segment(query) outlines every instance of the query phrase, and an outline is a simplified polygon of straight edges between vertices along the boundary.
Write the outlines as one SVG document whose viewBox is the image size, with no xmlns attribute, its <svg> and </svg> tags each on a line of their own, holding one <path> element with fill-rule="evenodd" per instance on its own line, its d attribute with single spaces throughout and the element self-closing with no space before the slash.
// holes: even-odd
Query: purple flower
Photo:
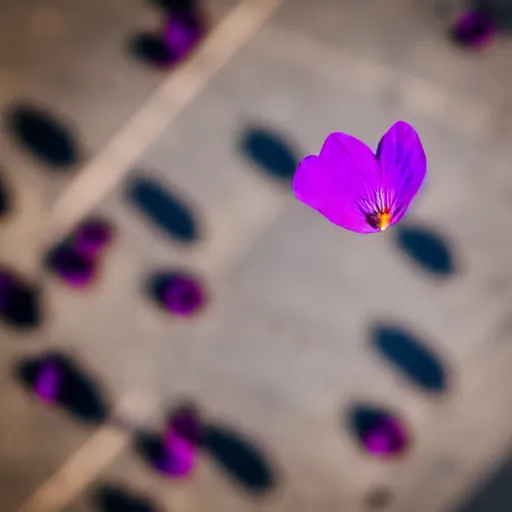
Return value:
<svg viewBox="0 0 512 512">
<path fill-rule="evenodd" d="M 161 472 L 171 477 L 180 478 L 187 476 L 191 473 L 195 466 L 197 455 L 197 447 L 179 435 L 175 434 L 166 438 L 166 442 L 163 448 L 161 457 L 157 460 L 156 465 Z"/>
<path fill-rule="evenodd" d="M 396 419 L 390 416 L 383 416 L 377 419 L 370 425 L 365 430 L 362 434 L 362 440 L 366 449 L 370 454 L 381 457 L 397 455 L 401 454 L 407 447 L 408 441 L 406 431 Z"/>
<path fill-rule="evenodd" d="M 82 288 L 88 285 L 96 274 L 96 265 L 91 257 L 81 254 L 77 250 L 65 245 L 56 248 L 50 259 L 50 264 L 53 270 L 59 275 L 71 286 L 77 288 Z"/>
<path fill-rule="evenodd" d="M 165 45 L 168 50 L 173 56 L 173 60 L 177 61 L 183 59 L 195 46 L 204 34 L 205 30 L 201 19 L 198 13 L 193 11 L 172 14 L 165 29 L 164 36 Z"/>
<path fill-rule="evenodd" d="M 491 18 L 485 13 L 478 11 L 469 11 L 461 16 L 456 22 L 453 30 L 455 39 L 459 44 L 476 49 L 480 49 L 489 44 L 495 39 L 497 30 Z"/>
<path fill-rule="evenodd" d="M 194 409 L 189 408 L 185 408 L 178 411 L 171 417 L 167 431 L 165 434 L 165 439 L 164 444 L 167 446 L 171 446 L 175 437 L 178 436 L 186 440 L 191 444 L 195 446 L 199 446 L 203 439 L 203 426 L 198 414 Z"/>
<path fill-rule="evenodd" d="M 295 195 L 300 201 L 317 210 L 332 222 L 348 230 L 364 234 L 382 231 L 399 221 L 405 214 L 411 202 L 419 190 L 426 174 L 426 157 L 419 136 L 412 126 L 402 121 L 398 121 L 384 134 L 379 143 L 376 155 L 361 141 L 345 133 L 335 132 L 328 136 L 318 156 L 311 155 L 301 161 L 294 176 L 293 187 Z"/>
<path fill-rule="evenodd" d="M 56 362 L 48 359 L 47 361 L 43 362 L 38 370 L 33 386 L 34 392 L 44 403 L 51 404 L 56 400 L 60 391 L 62 377 L 60 368 Z"/>
<path fill-rule="evenodd" d="M 192 278 L 182 275 L 170 277 L 164 288 L 162 300 L 165 306 L 170 312 L 181 316 L 187 316 L 193 314 L 203 305 L 205 297 L 202 289 L 198 282 Z"/>
<path fill-rule="evenodd" d="M 99 219 L 93 219 L 88 221 L 78 228 L 74 236 L 73 245 L 77 252 L 81 255 L 89 257 L 94 257 L 109 243 L 112 237 L 112 231 L 110 226 L 105 222 Z"/>
</svg>

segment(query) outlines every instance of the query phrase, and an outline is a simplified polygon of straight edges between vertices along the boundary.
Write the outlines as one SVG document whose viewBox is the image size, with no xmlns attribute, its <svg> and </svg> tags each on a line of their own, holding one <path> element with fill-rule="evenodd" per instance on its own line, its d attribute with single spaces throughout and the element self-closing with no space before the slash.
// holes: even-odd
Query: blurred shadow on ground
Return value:
<svg viewBox="0 0 512 512">
<path fill-rule="evenodd" d="M 223 427 L 209 424 L 205 427 L 204 432 L 203 448 L 241 485 L 247 490 L 254 493 L 268 492 L 276 486 L 276 476 L 268 461 L 260 450 L 234 432 Z"/>
<path fill-rule="evenodd" d="M 162 460 L 165 450 L 164 439 L 170 431 L 186 440 L 196 447 L 208 454 L 240 485 L 246 490 L 255 494 L 260 494 L 272 490 L 277 484 L 276 474 L 263 453 L 250 442 L 244 439 L 232 430 L 222 426 L 203 421 L 200 412 L 193 402 L 185 400 L 170 412 L 163 434 L 158 435 L 150 432 L 139 432 L 135 438 L 135 449 L 151 467 L 155 468 L 157 461 Z"/>
<path fill-rule="evenodd" d="M 278 133 L 268 128 L 260 126 L 250 126 L 242 135 L 240 142 L 240 150 L 242 154 L 253 162 L 261 169 L 271 176 L 283 182 L 291 182 L 298 162 L 298 157 L 295 148 Z"/>
<path fill-rule="evenodd" d="M 173 195 L 156 182 L 147 178 L 135 178 L 129 185 L 127 193 L 127 197 L 130 203 L 136 208 L 155 226 L 167 234 L 180 242 L 188 244 L 193 242 L 199 238 L 199 230 L 196 218 L 190 207 L 179 198 Z"/>
<path fill-rule="evenodd" d="M 79 159 L 77 143 L 70 129 L 44 109 L 33 105 L 21 104 L 12 107 L 8 114 L 8 125 L 14 138 L 42 162 L 60 171 L 77 163 Z"/>
<path fill-rule="evenodd" d="M 375 488 L 366 494 L 363 501 L 363 510 L 368 511 L 380 511 L 388 509 L 392 504 L 394 500 L 394 495 L 389 489 L 383 488 Z"/>
<path fill-rule="evenodd" d="M 157 512 L 157 507 L 144 497 L 124 490 L 119 486 L 106 486 L 98 492 L 96 500 L 99 512 Z"/>
<path fill-rule="evenodd" d="M 453 256 L 447 241 L 431 230 L 425 227 L 409 225 L 399 225 L 395 230 L 396 242 L 398 246 L 412 261 L 421 266 L 424 270 L 441 277 L 447 277 L 455 272 L 455 265 Z"/>
<path fill-rule="evenodd" d="M 7 186 L 2 176 L 0 176 L 0 218 L 7 214 L 11 211 L 12 207 L 11 200 Z"/>
<path fill-rule="evenodd" d="M 508 0 L 472 0 L 468 2 L 468 8 L 481 11 L 489 15 L 500 31 L 510 31 L 512 28 L 512 3 Z"/>
<path fill-rule="evenodd" d="M 34 329 L 40 326 L 42 319 L 41 295 L 40 291 L 37 287 L 22 280 L 21 277 L 7 270 L 0 270 L 0 319 L 6 324 L 12 327 L 22 330 L 27 330 Z"/>
<path fill-rule="evenodd" d="M 154 468 L 157 462 L 163 458 L 165 450 L 164 441 L 162 437 L 152 432 L 137 432 L 134 441 L 135 449 L 144 461 L 147 464 L 152 468 Z"/>
<path fill-rule="evenodd" d="M 470 496 L 466 498 L 462 505 L 449 511 L 452 512 L 505 512 L 512 511 L 512 456 L 510 452 L 505 455 L 506 459 L 501 461 L 498 467 L 487 475 L 483 482 L 474 489 Z"/>
<path fill-rule="evenodd" d="M 63 408 L 76 419 L 85 423 L 100 423 L 106 420 L 108 413 L 108 409 L 97 386 L 90 377 L 85 374 L 69 356 L 59 353 L 49 353 L 42 357 L 27 360 L 22 362 L 17 369 L 18 375 L 24 384 L 32 390 L 39 371 L 42 365 L 50 359 L 58 365 L 61 381 L 55 403 Z"/>
<path fill-rule="evenodd" d="M 129 51 L 137 60 L 149 65 L 164 68 L 173 63 L 174 60 L 172 52 L 169 50 L 161 36 L 148 33 L 136 35 L 130 42 Z"/>
<path fill-rule="evenodd" d="M 447 386 L 447 378 L 445 369 L 438 357 L 412 334 L 399 327 L 392 325 L 378 325 L 373 329 L 372 338 L 372 344 L 379 354 L 383 357 L 408 380 L 423 390 L 429 392 L 443 392 Z"/>
<path fill-rule="evenodd" d="M 187 12 L 192 11 L 197 11 L 198 7 L 198 0 L 150 0 L 152 4 L 164 9 L 171 13 Z"/>
</svg>

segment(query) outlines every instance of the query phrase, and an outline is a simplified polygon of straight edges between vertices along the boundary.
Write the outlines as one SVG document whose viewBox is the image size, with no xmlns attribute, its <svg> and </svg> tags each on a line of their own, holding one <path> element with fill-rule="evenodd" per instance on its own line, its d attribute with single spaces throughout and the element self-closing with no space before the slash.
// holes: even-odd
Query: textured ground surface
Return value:
<svg viewBox="0 0 512 512">
<path fill-rule="evenodd" d="M 210 39 L 184 67 L 169 73 L 153 71 L 129 53 L 130 39 L 143 30 L 155 30 L 161 22 L 156 9 L 140 0 L 67 1 L 5 0 L 0 7 L 0 101 L 4 109 L 2 137 L 2 180 L 15 208 L 0 228 L 0 261 L 43 288 L 42 322 L 34 331 L 22 332 L 3 325 L 0 329 L 0 500 L 2 512 L 115 510 L 101 505 L 97 495 L 108 485 L 148 498 L 156 509 L 175 512 L 334 511 L 451 512 L 471 494 L 512 443 L 510 322 L 512 290 L 510 219 L 512 215 L 511 147 L 512 97 L 510 90 L 512 47 L 504 39 L 480 56 L 453 50 L 444 33 L 454 14 L 447 2 L 435 9 L 430 2 L 357 0 L 209 0 L 206 10 L 213 26 Z M 294 160 L 317 150 L 328 132 L 347 131 L 374 145 L 391 122 L 405 118 L 420 131 L 429 160 L 429 181 L 404 224 L 379 236 L 362 237 L 341 231 L 292 199 L 288 186 Z M 274 486 L 258 491 L 239 481 L 209 453 L 202 455 L 193 479 L 169 482 L 152 472 L 134 449 L 134 429 L 161 429 L 168 411 L 186 399 L 197 403 L 207 420 L 251 445 L 268 466 Z M 36 403 L 12 375 L 18 361 L 54 349 L 69 353 L 91 377 L 114 413 L 99 429 Z M 85 292 L 73 292 L 41 267 L 41 258 L 50 244 L 85 214 L 101 214 L 117 228 L 116 239 L 105 257 L 97 285 Z M 39 161 L 13 139 L 8 120 L 12 108 L 26 103 L 44 106 L 76 136 L 77 163 L 61 170 Z M 407 457 L 395 462 L 374 461 L 359 451 L 346 425 L 349 410 L 365 403 L 392 409 L 406 421 L 415 440 Z M 147 294 L 147 282 L 155 272 L 178 268 L 198 274 L 209 291 L 209 307 L 193 321 L 171 319 L 153 304 Z M 388 328 L 428 348 L 429 356 L 445 377 L 434 392 L 414 384 L 378 350 L 377 338 Z M 179 239 L 154 226 L 130 200 L 129 188 L 142 179 L 154 181 L 183 206 L 193 237 Z M 272 172 L 272 160 L 262 162 L 247 152 L 248 145 L 267 155 L 269 144 L 278 154 L 281 177 Z M 469 512 L 509 510 L 484 506 Z"/>
</svg>

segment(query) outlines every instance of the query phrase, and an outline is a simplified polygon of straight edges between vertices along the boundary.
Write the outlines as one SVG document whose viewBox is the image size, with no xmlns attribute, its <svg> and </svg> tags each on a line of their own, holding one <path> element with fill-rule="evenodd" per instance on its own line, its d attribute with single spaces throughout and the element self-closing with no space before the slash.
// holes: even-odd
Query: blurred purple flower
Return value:
<svg viewBox="0 0 512 512">
<path fill-rule="evenodd" d="M 163 448 L 161 457 L 156 463 L 157 468 L 166 475 L 175 478 L 181 478 L 190 474 L 195 466 L 197 455 L 197 447 L 176 433 L 166 437 L 166 441 Z"/>
<path fill-rule="evenodd" d="M 57 363 L 52 360 L 48 360 L 43 362 L 38 370 L 33 386 L 34 392 L 41 400 L 47 404 L 53 403 L 57 398 L 60 390 L 62 377 L 61 371 Z"/>
<path fill-rule="evenodd" d="M 202 307 L 205 299 L 202 288 L 198 282 L 191 277 L 183 276 L 174 276 L 167 283 L 163 292 L 163 301 L 166 308 L 172 313 L 182 316 L 187 316 L 192 314 Z"/>
<path fill-rule="evenodd" d="M 454 28 L 454 37 L 459 44 L 476 49 L 480 49 L 488 45 L 493 42 L 497 34 L 497 30 L 491 18 L 485 13 L 478 11 L 470 11 L 463 14 L 456 22 Z"/>
<path fill-rule="evenodd" d="M 81 254 L 75 249 L 68 246 L 59 246 L 51 256 L 50 264 L 54 271 L 64 279 L 71 287 L 82 288 L 90 283 L 96 273 L 96 265 L 94 261 L 91 257 Z"/>
<path fill-rule="evenodd" d="M 364 234 L 382 231 L 399 221 L 405 214 L 411 202 L 419 190 L 426 174 L 427 161 L 419 136 L 412 126 L 402 121 L 398 121 L 384 134 L 379 143 L 376 155 L 362 142 L 348 134 L 337 132 L 330 134 L 324 143 L 319 156 L 311 155 L 301 161 L 294 176 L 293 187 L 297 199 L 324 215 L 330 221 L 348 230 Z"/>
<path fill-rule="evenodd" d="M 407 435 L 405 430 L 395 418 L 388 416 L 382 416 L 369 426 L 366 429 L 363 433 L 362 440 L 367 451 L 371 454 L 377 456 L 389 456 L 398 455 L 406 449 L 407 445 Z"/>
<path fill-rule="evenodd" d="M 94 257 L 109 243 L 112 237 L 112 229 L 105 221 L 98 219 L 92 219 L 80 226 L 76 231 L 73 242 L 74 247 L 79 254 L 88 257 Z"/>
<path fill-rule="evenodd" d="M 171 418 L 168 429 L 165 435 L 164 445 L 171 446 L 175 437 L 178 436 L 186 440 L 194 446 L 198 446 L 201 444 L 203 437 L 203 426 L 198 414 L 195 410 L 189 408 L 185 408 L 176 412 Z"/>
<path fill-rule="evenodd" d="M 187 11 L 171 15 L 164 32 L 164 42 L 167 49 L 173 57 L 173 61 L 178 61 L 187 56 L 189 52 L 193 49 L 203 36 L 205 32 L 204 25 L 198 12 L 192 11 Z"/>
</svg>

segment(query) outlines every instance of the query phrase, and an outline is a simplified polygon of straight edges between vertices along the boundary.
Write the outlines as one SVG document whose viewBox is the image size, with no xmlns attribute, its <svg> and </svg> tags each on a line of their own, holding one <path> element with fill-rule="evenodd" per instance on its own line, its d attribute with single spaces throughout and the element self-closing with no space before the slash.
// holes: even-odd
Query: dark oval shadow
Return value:
<svg viewBox="0 0 512 512">
<path fill-rule="evenodd" d="M 165 451 L 164 443 L 162 438 L 155 434 L 150 432 L 136 432 L 134 440 L 135 451 L 141 456 L 142 460 L 151 467 L 154 468 L 158 461 L 162 459 Z"/>
<path fill-rule="evenodd" d="M 194 12 L 198 10 L 198 0 L 151 0 L 151 3 L 155 4 L 157 7 L 162 8 L 166 10 L 171 13 Z"/>
<path fill-rule="evenodd" d="M 129 186 L 127 194 L 128 200 L 135 207 L 150 221 L 158 228 L 169 236 L 183 243 L 191 243 L 199 237 L 199 231 L 197 222 L 191 209 L 181 200 L 173 195 L 156 182 L 147 178 L 136 178 Z"/>
<path fill-rule="evenodd" d="M 397 226 L 395 230 L 396 241 L 400 249 L 413 261 L 427 271 L 442 277 L 447 277 L 455 272 L 455 264 L 453 255 L 447 242 L 433 231 L 419 226 Z"/>
<path fill-rule="evenodd" d="M 512 6 L 508 0 L 472 0 L 470 7 L 488 15 L 500 32 L 509 32 L 512 28 Z"/>
<path fill-rule="evenodd" d="M 63 408 L 76 419 L 85 423 L 97 423 L 104 422 L 108 415 L 108 408 L 98 388 L 90 377 L 86 375 L 69 356 L 59 353 L 49 353 L 42 357 L 24 361 L 17 367 L 17 374 L 23 384 L 32 390 L 38 372 L 43 364 L 50 359 L 58 365 L 62 383 L 55 402 Z"/>
<path fill-rule="evenodd" d="M 233 432 L 222 427 L 209 425 L 205 427 L 203 442 L 203 446 L 224 469 L 240 484 L 247 490 L 256 493 L 261 493 L 271 490 L 276 484 L 276 477 L 269 463 L 259 450 Z"/>
<path fill-rule="evenodd" d="M 120 487 L 116 486 L 107 486 L 99 490 L 96 499 L 98 505 L 98 509 L 102 512 L 156 512 L 157 508 L 152 504 L 150 500 L 142 496 L 124 490 Z"/>
<path fill-rule="evenodd" d="M 38 288 L 25 282 L 18 276 L 8 271 L 0 271 L 0 317 L 4 323 L 12 327 L 22 330 L 29 330 L 37 328 L 42 322 L 41 294 Z"/>
<path fill-rule="evenodd" d="M 287 182 L 292 180 L 298 162 L 298 158 L 295 149 L 281 135 L 267 128 L 261 127 L 251 127 L 243 133 L 240 143 L 240 150 L 244 156 L 254 162 L 257 166 L 276 179 Z"/>
<path fill-rule="evenodd" d="M 374 455 L 389 457 L 403 456 L 408 450 L 410 445 L 410 435 L 406 428 L 398 418 L 389 410 L 377 405 L 369 404 L 355 404 L 348 412 L 348 428 L 351 435 L 362 449 L 367 452 L 372 453 L 372 448 L 366 445 L 367 439 L 367 435 L 372 432 L 372 429 L 379 428 L 379 423 L 391 419 L 396 425 L 394 432 L 389 430 L 386 434 L 393 436 L 389 449 L 385 452 L 373 452 Z"/>
<path fill-rule="evenodd" d="M 8 189 L 4 180 L 0 176 L 0 217 L 4 216 L 10 212 L 12 208 L 11 198 Z"/>
<path fill-rule="evenodd" d="M 176 60 L 172 52 L 166 45 L 162 37 L 152 34 L 139 34 L 130 41 L 130 53 L 138 60 L 148 65 L 157 67 L 164 68 L 172 64 Z"/>
<path fill-rule="evenodd" d="M 21 144 L 41 161 L 50 166 L 60 169 L 74 165 L 79 161 L 77 143 L 70 129 L 44 109 L 33 105 L 25 104 L 13 106 L 8 114 L 8 125 L 12 134 Z"/>
<path fill-rule="evenodd" d="M 443 392 L 447 386 L 447 375 L 442 363 L 436 355 L 421 342 L 417 340 L 414 336 L 402 329 L 391 325 L 379 325 L 373 331 L 372 342 L 378 353 L 382 356 L 409 381 L 428 392 Z"/>
</svg>

